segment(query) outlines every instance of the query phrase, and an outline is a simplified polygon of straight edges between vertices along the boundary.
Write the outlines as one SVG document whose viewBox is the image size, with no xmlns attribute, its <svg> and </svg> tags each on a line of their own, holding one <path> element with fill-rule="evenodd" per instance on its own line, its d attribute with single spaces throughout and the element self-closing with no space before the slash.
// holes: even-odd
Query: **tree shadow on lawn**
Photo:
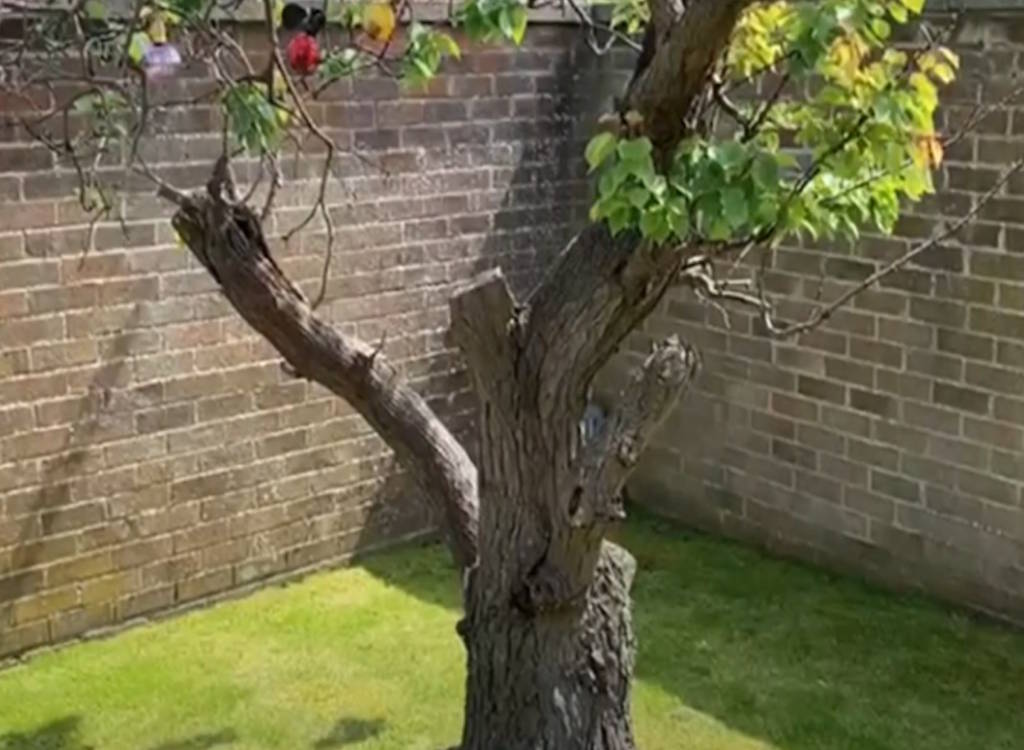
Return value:
<svg viewBox="0 0 1024 750">
<path fill-rule="evenodd" d="M 786 750 L 1020 750 L 1024 743 L 1024 633 L 946 609 L 922 597 L 890 594 L 860 582 L 766 556 L 738 545 L 713 539 L 636 512 L 619 537 L 639 560 L 634 596 L 639 647 L 637 677 L 647 687 L 663 690 L 677 703 L 671 714 L 682 722 L 702 713 L 733 729 Z M 359 561 L 374 576 L 432 603 L 459 609 L 458 574 L 443 548 L 416 546 Z"/>
<path fill-rule="evenodd" d="M 0 735 L 0 750 L 105 750 L 84 742 L 81 738 L 81 726 L 82 720 L 80 716 L 68 716 L 45 724 L 38 728 L 27 732 L 10 732 Z M 148 750 L 210 750 L 220 745 L 229 745 L 237 739 L 236 733 L 229 729 L 213 733 L 206 733 L 180 740 L 163 743 Z"/>
<path fill-rule="evenodd" d="M 80 737 L 81 716 L 68 716 L 48 723 L 30 732 L 10 732 L 0 735 L 0 750 L 99 750 L 91 745 L 85 744 Z"/>
<path fill-rule="evenodd" d="M 374 719 L 370 720 L 358 718 L 342 717 L 335 725 L 329 733 L 317 741 L 313 746 L 314 750 L 334 750 L 343 746 L 360 742 L 380 734 L 387 725 L 386 721 L 382 719 Z"/>
</svg>

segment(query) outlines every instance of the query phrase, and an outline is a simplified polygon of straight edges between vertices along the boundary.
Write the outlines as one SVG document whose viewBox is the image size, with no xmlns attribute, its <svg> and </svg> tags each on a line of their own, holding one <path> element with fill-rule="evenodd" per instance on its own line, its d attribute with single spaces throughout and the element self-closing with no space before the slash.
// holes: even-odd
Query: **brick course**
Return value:
<svg viewBox="0 0 1024 750">
<path fill-rule="evenodd" d="M 426 529 L 426 523 L 384 444 L 346 404 L 315 385 L 287 377 L 273 351 L 236 317 L 204 270 L 176 242 L 166 218 L 171 214 L 134 178 L 123 181 L 126 226 L 103 222 L 91 233 L 73 195 L 75 180 L 13 128 L 5 128 L 0 149 L 0 656 L 10 655 L 348 556 L 358 549 Z M 377 170 L 344 153 L 338 158 L 342 176 L 327 192 L 338 234 L 324 314 L 348 332 L 386 342 L 385 351 L 454 428 L 464 433 L 474 406 L 457 358 L 445 340 L 448 298 L 455 284 L 499 262 L 522 290 L 586 208 L 560 197 L 583 193 L 578 148 L 565 116 L 573 105 L 573 45 L 565 28 L 539 26 L 523 50 L 473 51 L 423 92 L 400 95 L 392 82 L 372 78 L 344 84 L 313 111 L 343 148 L 354 144 L 380 163 Z M 213 108 L 164 111 L 157 119 L 168 134 L 147 144 L 146 159 L 178 186 L 202 185 L 220 145 Z M 287 178 L 269 232 L 275 238 L 304 218 L 317 191 L 321 161 L 315 156 L 281 160 Z M 309 292 L 317 290 L 326 236 L 314 221 L 307 232 L 272 247 L 286 272 Z M 199 91 L 204 81 L 188 75 L 171 84 L 167 96 Z"/>
<path fill-rule="evenodd" d="M 743 311 L 734 312 L 730 329 L 717 314 L 680 295 L 668 299 L 632 344 L 640 352 L 652 337 L 682 332 L 703 349 L 706 366 L 695 389 L 664 426 L 633 479 L 631 497 L 691 523 L 817 563 L 861 573 L 889 583 L 922 589 L 1024 622 L 1024 460 L 1021 455 L 1024 420 L 1024 313 L 1024 181 L 1015 179 L 983 210 L 979 221 L 859 298 L 825 327 L 792 343 L 771 341 Z M 767 282 L 772 292 L 792 295 L 783 312 L 791 317 L 811 310 L 824 271 L 823 299 L 834 296 L 958 216 L 966 212 L 1006 166 L 1024 152 L 1024 103 L 1019 99 L 986 118 L 976 132 L 952 149 L 938 179 L 939 195 L 910 208 L 891 238 L 867 237 L 852 251 L 791 246 L 778 251 Z M 1024 19 L 1019 15 L 969 14 L 956 42 L 964 67 L 958 83 L 945 96 L 942 122 L 953 131 L 977 103 L 995 104 L 1016 86 L 1024 60 Z"/>
</svg>

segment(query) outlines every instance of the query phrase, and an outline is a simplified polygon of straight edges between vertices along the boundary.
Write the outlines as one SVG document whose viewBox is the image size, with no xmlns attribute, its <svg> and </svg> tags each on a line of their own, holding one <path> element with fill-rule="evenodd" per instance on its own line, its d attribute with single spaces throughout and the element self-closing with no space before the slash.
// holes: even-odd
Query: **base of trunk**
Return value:
<svg viewBox="0 0 1024 750">
<path fill-rule="evenodd" d="M 557 611 L 530 615 L 518 610 L 513 603 L 489 602 L 485 591 L 471 599 L 472 609 L 460 629 L 468 649 L 468 675 L 465 724 L 461 750 L 635 750 L 630 713 L 630 693 L 635 654 L 629 595 L 636 563 L 625 550 L 606 542 L 602 548 L 592 585 L 578 603 Z"/>
</svg>

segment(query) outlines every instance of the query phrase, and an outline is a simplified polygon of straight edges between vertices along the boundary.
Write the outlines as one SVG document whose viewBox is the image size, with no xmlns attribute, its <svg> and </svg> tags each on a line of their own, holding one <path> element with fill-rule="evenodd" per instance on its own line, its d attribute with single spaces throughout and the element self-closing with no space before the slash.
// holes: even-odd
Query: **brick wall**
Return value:
<svg viewBox="0 0 1024 750">
<path fill-rule="evenodd" d="M 1024 206 L 1024 178 L 1017 176 L 983 212 L 979 222 L 864 295 L 820 330 L 793 343 L 772 342 L 742 310 L 733 313 L 729 327 L 718 313 L 680 294 L 666 301 L 633 344 L 641 352 L 653 337 L 682 332 L 702 348 L 706 364 L 695 390 L 669 419 L 643 460 L 632 487 L 632 497 L 697 525 L 818 563 L 855 571 L 899 585 L 921 587 L 948 598 L 1024 621 Z M 833 297 L 938 229 L 941 220 L 962 216 L 1024 149 L 1024 101 L 989 115 L 977 134 L 951 149 L 938 181 L 939 195 L 911 209 L 891 238 L 868 238 L 851 251 L 792 247 L 779 250 L 768 282 L 773 290 L 796 299 L 783 312 L 795 317 L 811 310 L 823 277 L 823 300 Z M 965 64 L 961 79 L 945 96 L 943 124 L 952 133 L 978 102 L 996 103 L 1019 84 L 1024 62 L 1024 15 L 969 14 L 955 42 Z"/>
<path fill-rule="evenodd" d="M 313 385 L 286 376 L 272 350 L 246 328 L 188 252 L 176 245 L 167 209 L 132 180 L 124 200 L 127 225 L 99 224 L 92 238 L 73 194 L 74 178 L 9 124 L 0 131 L 0 655 L 10 654 L 253 584 L 260 580 L 343 559 L 354 550 L 425 529 L 425 521 L 405 489 L 388 450 L 344 402 Z M 384 173 L 344 153 L 329 193 L 338 236 L 325 316 L 368 340 L 386 340 L 386 353 L 457 429 L 469 422 L 473 403 L 455 357 L 444 341 L 449 293 L 458 281 L 500 262 L 520 289 L 531 281 L 549 252 L 564 241 L 575 211 L 561 199 L 579 188 L 578 152 L 567 114 L 576 107 L 572 44 L 563 26 L 533 28 L 526 48 L 474 52 L 424 93 L 400 96 L 393 81 L 365 79 L 340 87 L 313 111 L 343 148 L 353 145 L 381 163 Z M 179 186 L 203 184 L 219 147 L 216 110 L 203 106 L 159 115 L 168 135 L 147 146 L 147 159 Z M 313 154 L 283 163 L 288 179 L 270 228 L 276 236 L 303 219 L 316 192 L 321 159 Z M 273 251 L 288 274 L 313 293 L 322 267 L 325 234 L 315 224 L 287 246 L 277 241 Z M 204 80 L 185 74 L 159 91 L 166 102 L 207 88 Z"/>
</svg>

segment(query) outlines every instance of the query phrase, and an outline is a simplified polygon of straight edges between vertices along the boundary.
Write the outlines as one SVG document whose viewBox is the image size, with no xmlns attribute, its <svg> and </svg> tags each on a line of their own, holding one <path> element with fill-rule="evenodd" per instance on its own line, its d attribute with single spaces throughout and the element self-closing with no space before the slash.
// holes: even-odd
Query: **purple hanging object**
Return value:
<svg viewBox="0 0 1024 750">
<path fill-rule="evenodd" d="M 175 72 L 182 62 L 181 54 L 172 44 L 153 44 L 146 51 L 143 57 L 143 64 L 149 77 L 156 78 L 167 77 Z"/>
</svg>

